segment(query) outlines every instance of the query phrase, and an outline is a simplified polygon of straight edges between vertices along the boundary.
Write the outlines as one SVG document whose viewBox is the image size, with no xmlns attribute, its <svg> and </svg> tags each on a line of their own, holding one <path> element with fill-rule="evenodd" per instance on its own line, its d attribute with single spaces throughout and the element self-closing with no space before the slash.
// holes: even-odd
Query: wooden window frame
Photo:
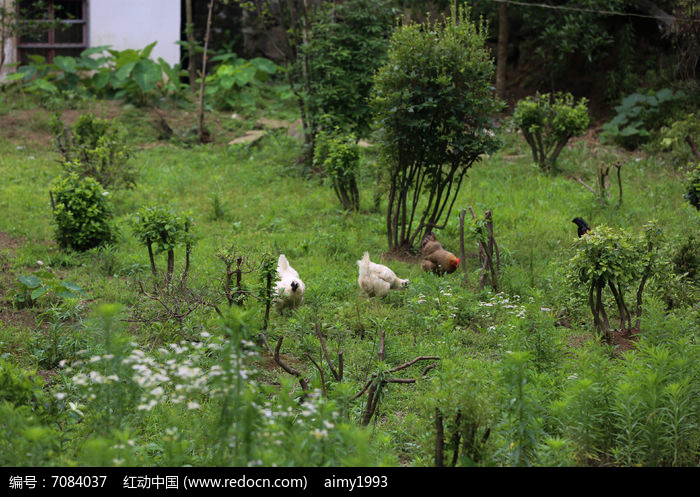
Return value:
<svg viewBox="0 0 700 497">
<path fill-rule="evenodd" d="M 87 23 L 88 16 L 87 7 L 88 9 L 87 0 L 75 0 L 81 3 L 82 11 L 82 19 L 67 19 L 57 21 L 62 25 L 82 24 L 82 43 L 56 43 L 55 40 L 56 27 L 50 27 L 47 32 L 48 34 L 48 42 L 21 42 L 21 37 L 17 36 L 16 40 L 17 54 L 17 61 L 22 61 L 22 51 L 28 49 L 36 48 L 48 50 L 47 62 L 52 63 L 55 56 L 56 49 L 62 49 L 79 48 L 86 49 L 88 46 L 88 34 Z M 54 22 L 54 4 L 55 0 L 46 0 L 48 3 L 48 15 L 47 22 Z M 19 8 L 20 1 L 17 1 L 17 8 Z M 39 19 L 34 19 L 40 21 Z"/>
</svg>

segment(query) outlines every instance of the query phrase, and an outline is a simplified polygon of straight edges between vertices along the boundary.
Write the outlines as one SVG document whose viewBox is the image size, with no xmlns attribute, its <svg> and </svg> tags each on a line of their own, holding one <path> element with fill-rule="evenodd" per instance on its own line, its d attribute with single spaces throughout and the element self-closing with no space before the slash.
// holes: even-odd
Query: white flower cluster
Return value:
<svg viewBox="0 0 700 497">
<path fill-rule="evenodd" d="M 262 435 L 267 438 L 271 438 L 273 444 L 283 444 L 282 440 L 287 434 L 284 428 L 290 426 L 303 430 L 316 439 L 320 440 L 328 437 L 330 431 L 334 428 L 335 424 L 327 419 L 328 415 L 327 411 L 325 412 L 322 404 L 325 400 L 321 397 L 321 391 L 317 389 L 310 393 L 308 398 L 300 405 L 300 409 L 295 409 L 290 406 L 285 408 L 266 402 L 261 411 L 263 415 L 265 428 Z M 329 416 L 334 419 L 339 416 L 338 412 L 332 411 Z"/>
<path fill-rule="evenodd" d="M 518 318 L 524 318 L 526 315 L 526 307 L 520 304 L 520 295 L 515 295 L 510 298 L 503 292 L 495 294 L 488 302 L 479 302 L 479 307 L 489 307 L 506 309 L 508 314 L 514 315 Z"/>
<path fill-rule="evenodd" d="M 230 388 L 215 380 L 228 374 L 221 366 L 216 364 L 206 369 L 200 364 L 206 356 L 223 348 L 222 341 L 213 339 L 209 333 L 203 332 L 201 342 L 192 342 L 182 341 L 157 349 L 154 354 L 147 354 L 133 342 L 130 354 L 121 360 L 121 364 L 115 364 L 113 355 L 109 354 L 92 356 L 87 361 L 76 361 L 71 368 L 66 368 L 66 373 L 72 373 L 74 368 L 83 369 L 72 376 L 72 384 L 87 393 L 87 400 L 91 401 L 96 399 L 94 387 L 122 381 L 132 384 L 139 392 L 138 410 L 149 411 L 164 402 L 184 405 L 190 410 L 201 409 L 201 398 Z M 238 376 L 243 380 L 250 378 L 251 372 L 243 368 L 243 362 L 235 350 L 231 355 L 229 363 L 231 367 L 227 379 Z M 122 378 L 115 374 L 107 374 L 103 371 L 122 370 Z M 58 400 L 62 400 L 67 396 L 62 391 L 54 395 Z M 257 354 L 249 350 L 244 355 Z"/>
</svg>

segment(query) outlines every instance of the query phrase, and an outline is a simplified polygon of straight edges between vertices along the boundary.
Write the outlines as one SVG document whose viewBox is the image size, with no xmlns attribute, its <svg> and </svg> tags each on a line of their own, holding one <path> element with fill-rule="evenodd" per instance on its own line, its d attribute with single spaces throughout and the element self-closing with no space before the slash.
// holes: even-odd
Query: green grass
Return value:
<svg viewBox="0 0 700 497">
<path fill-rule="evenodd" d="M 520 136 L 508 135 L 502 151 L 475 164 L 464 183 L 446 228 L 437 234 L 443 246 L 457 252 L 459 245 L 458 211 L 473 206 L 478 216 L 490 208 L 503 262 L 500 297 L 462 284 L 460 271 L 442 278 L 422 272 L 419 265 L 381 258 L 386 248 L 384 201 L 378 213 L 371 207 L 377 179 L 369 172 L 361 176 L 361 212 L 350 214 L 343 212 L 330 186 L 316 177 L 302 177 L 297 162 L 301 146 L 282 133 L 274 133 L 252 147 L 211 144 L 186 148 L 161 144 L 139 150 L 133 160 L 140 175 L 134 190 L 110 192 L 121 236 L 114 246 L 81 254 L 60 252 L 53 239 L 48 188 L 60 169 L 52 145 L 0 141 L 0 231 L 22 240 L 17 250 L 6 250 L 9 280 L 36 269 L 38 260 L 86 290 L 86 316 L 106 302 L 123 305 L 122 317 L 130 320 L 134 308 L 158 309 L 157 304 L 139 298 L 135 278 L 148 278 L 148 253 L 134 238 L 128 225 L 129 216 L 142 206 L 158 204 L 193 213 L 198 241 L 193 250 L 190 284 L 212 297 L 218 294 L 225 266 L 214 256 L 219 249 L 232 247 L 256 260 L 262 253 L 285 254 L 306 284 L 305 305 L 288 315 L 273 313 L 267 334 L 273 347 L 277 337 L 285 337 L 281 353 L 319 389 L 320 375 L 303 354 L 321 357 L 313 323 L 320 323 L 336 367 L 338 350 L 344 351 L 345 377 L 338 385 L 325 368 L 328 392 L 350 427 L 359 425 L 366 399 L 349 400 L 373 373 L 384 371 L 422 355 L 438 355 L 437 367 L 421 379 L 424 361 L 394 375 L 400 378 L 419 378 L 415 385 L 387 383 L 372 427 L 339 437 L 336 447 L 366 436 L 371 451 L 360 460 L 365 464 L 433 465 L 434 407 L 439 406 L 452 423 L 458 410 L 483 431 L 487 426 L 491 432 L 478 461 L 460 460 L 460 464 L 508 464 L 511 444 L 502 367 L 511 350 L 527 350 L 534 359 L 527 363 L 527 378 L 537 396 L 540 422 L 527 427 L 540 444 L 527 464 L 608 464 L 615 458 L 612 450 L 591 453 L 561 422 L 577 423 L 572 409 L 550 407 L 574 398 L 572 382 L 596 361 L 602 361 L 615 371 L 624 371 L 624 362 L 595 342 L 586 302 L 574 300 L 564 281 L 565 267 L 575 250 L 576 228 L 571 218 L 582 215 L 592 226 L 607 224 L 639 232 L 652 217 L 658 220 L 670 240 L 700 229 L 700 217 L 683 199 L 682 177 L 650 157 L 634 157 L 596 143 L 577 142 L 562 153 L 556 175 L 542 175 Z M 118 426 L 141 448 L 124 459 L 131 464 L 228 464 L 242 459 L 211 459 L 205 425 L 217 425 L 221 401 L 202 395 L 202 426 L 193 426 L 192 414 L 174 404 L 163 404 L 145 416 L 129 415 Z M 177 342 L 197 343 L 202 330 L 222 337 L 219 318 L 211 308 L 199 308 L 180 326 L 177 322 L 121 323 L 117 326 L 149 354 Z M 393 292 L 383 300 L 368 299 L 357 286 L 357 264 L 364 251 L 412 281 L 408 290 Z M 616 207 L 616 182 L 613 178 L 609 201 L 603 202 L 570 177 L 575 175 L 594 186 L 597 161 L 623 159 L 623 204 Z M 87 463 L 82 441 L 90 439 L 93 449 L 102 442 L 68 421 L 70 414 L 64 406 L 56 419 L 57 429 L 74 440 L 46 464 Z M 30 352 L 33 331 L 9 322 L 0 326 L 3 354 L 24 367 L 35 367 Z M 665 335 L 667 341 L 689 340 L 689 349 L 677 361 L 697 357 L 697 308 L 674 309 L 679 316 Z M 279 399 L 279 388 L 298 390 L 298 385 L 261 353 L 259 382 L 270 387 L 267 399 Z M 173 425 L 185 430 L 186 448 L 166 448 L 160 436 Z M 576 449 L 563 455 L 547 450 L 546 436 L 565 437 Z M 473 286 L 479 271 L 475 242 L 468 241 L 466 266 Z M 93 354 L 102 347 L 97 324 L 84 327 Z M 249 300 L 249 321 L 255 330 L 262 320 L 263 306 Z M 684 447 L 683 464 L 698 464 L 697 451 Z M 377 359 L 381 329 L 387 333 L 384 362 Z M 649 292 L 658 298 L 663 294 L 663 282 L 652 282 Z M 560 310 L 569 319 L 571 328 L 555 326 Z M 243 276 L 246 286 L 260 286 L 258 274 Z M 48 389 L 62 392 L 71 382 L 55 381 Z M 688 378 L 697 392 L 697 361 Z M 331 461 L 360 461 L 343 452 Z M 200 359 L 207 368 L 217 363 L 213 355 Z M 176 265 L 182 268 L 184 252 L 176 250 Z M 372 153 L 366 153 L 364 164 L 371 170 Z M 219 198 L 219 214 L 214 213 L 213 195 Z M 292 455 L 282 461 L 304 465 Z M 117 433 L 105 430 L 107 439 L 114 441 Z M 592 399 L 586 409 L 602 409 Z M 12 306 L 8 291 L 2 306 Z M 39 302 L 41 310 L 58 303 Z M 688 436 L 697 441 L 697 425 Z M 164 268 L 164 255 L 156 261 Z"/>
</svg>

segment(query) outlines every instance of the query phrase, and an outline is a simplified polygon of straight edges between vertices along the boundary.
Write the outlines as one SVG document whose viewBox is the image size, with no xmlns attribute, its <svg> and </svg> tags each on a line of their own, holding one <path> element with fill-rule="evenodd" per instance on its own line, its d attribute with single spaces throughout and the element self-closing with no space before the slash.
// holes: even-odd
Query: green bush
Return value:
<svg viewBox="0 0 700 497">
<path fill-rule="evenodd" d="M 692 171 L 688 172 L 687 188 L 687 192 L 684 197 L 690 204 L 698 210 L 700 210 L 700 164 L 697 164 Z"/>
<path fill-rule="evenodd" d="M 577 241 L 578 251 L 568 264 L 573 286 L 585 283 L 588 290 L 588 304 L 593 316 L 595 329 L 606 339 L 610 339 L 610 326 L 602 293 L 607 286 L 610 290 L 617 308 L 622 330 L 626 331 L 631 329 L 633 315 L 640 316 L 642 309 L 642 296 L 646 282 L 658 269 L 658 250 L 663 232 L 653 221 L 645 225 L 645 233 L 643 237 L 635 237 L 624 230 L 611 228 L 604 225 L 597 226 L 595 230 L 584 235 Z M 636 307 L 631 311 L 625 300 L 626 291 L 633 284 L 638 285 Z"/>
<path fill-rule="evenodd" d="M 492 88 L 493 62 L 486 47 L 487 30 L 483 24 L 473 24 L 468 17 L 468 9 L 462 9 L 443 22 L 432 22 L 428 25 L 411 24 L 398 28 L 391 37 L 388 60 L 379 70 L 375 78 L 374 108 L 377 114 L 379 127 L 378 144 L 388 171 L 390 185 L 387 220 L 389 250 L 409 250 L 427 231 L 444 228 L 444 220 L 450 217 L 451 207 L 467 171 L 483 154 L 495 151 L 500 145 L 493 132 L 495 115 L 503 106 L 494 96 Z M 424 214 L 414 215 L 419 203 Z"/>
<path fill-rule="evenodd" d="M 134 188 L 136 181 L 136 172 L 133 165 L 129 164 L 129 160 L 133 154 L 131 147 L 126 144 L 126 131 L 108 120 L 96 118 L 92 113 L 80 116 L 70 130 L 64 127 L 63 121 L 57 116 L 52 117 L 51 126 L 57 146 L 64 159 L 63 166 L 65 171 L 69 173 L 75 172 L 81 177 L 92 177 L 106 188 Z"/>
<path fill-rule="evenodd" d="M 613 452 L 619 463 L 624 465 L 671 466 L 695 466 L 698 461 L 698 447 L 700 443 L 697 414 L 700 408 L 698 382 L 698 347 L 684 340 L 674 343 L 653 345 L 643 342 L 639 344 L 637 352 L 628 354 L 624 374 L 619 378 L 612 410 L 615 417 L 616 448 Z"/>
<path fill-rule="evenodd" d="M 80 251 L 84 251 L 114 241 L 115 237 L 115 230 L 111 223 L 113 214 L 111 204 L 107 198 L 107 193 L 95 179 L 89 177 L 81 178 L 77 173 L 73 172 L 56 179 L 52 185 L 52 195 L 55 208 L 53 212 L 55 227 L 55 234 L 58 245 L 63 248 L 70 248 Z"/>
<path fill-rule="evenodd" d="M 373 117 L 369 102 L 373 74 L 385 60 L 389 37 L 392 27 L 392 11 L 387 1 L 351 0 L 340 3 L 326 3 L 314 13 L 308 41 L 301 48 L 302 58 L 306 61 L 309 80 L 302 98 L 309 112 L 311 128 L 315 131 L 323 115 L 333 115 L 334 124 L 362 138 L 369 135 Z"/>
<path fill-rule="evenodd" d="M 159 206 L 143 207 L 131 217 L 131 225 L 135 236 L 148 250 L 152 273 L 156 277 L 158 273 L 156 267 L 154 255 L 167 252 L 167 267 L 166 280 L 170 281 L 174 268 L 174 249 L 179 245 L 185 245 L 189 264 L 189 249 L 195 241 L 188 230 L 193 224 L 192 218 L 187 215 L 177 214 L 171 210 Z"/>
<path fill-rule="evenodd" d="M 533 380 L 531 365 L 532 358 L 529 352 L 513 351 L 508 351 L 502 361 L 502 381 L 506 391 L 505 404 L 503 408 L 503 419 L 500 428 L 508 445 L 501 449 L 501 453 L 508 466 L 530 466 L 535 463 L 537 442 L 542 433 L 541 419 L 539 415 L 541 410 L 537 397 L 536 384 Z"/>
<path fill-rule="evenodd" d="M 616 143 L 628 149 L 634 149 L 643 143 L 647 142 L 655 131 L 661 128 L 671 116 L 675 105 L 685 94 L 679 91 L 674 91 L 668 88 L 664 88 L 656 92 L 649 92 L 648 94 L 636 93 L 629 95 L 622 100 L 621 104 L 615 107 L 616 115 L 612 120 L 601 126 L 602 131 L 601 136 L 602 140 Z"/>
<path fill-rule="evenodd" d="M 18 407 L 23 406 L 36 407 L 43 398 L 43 392 L 42 390 L 43 382 L 36 373 L 23 370 L 6 359 L 0 359 L 0 402 L 8 402 Z"/>
<path fill-rule="evenodd" d="M 0 430 L 3 435 L 0 439 L 0 467 L 44 467 L 57 464 L 56 458 L 61 446 L 60 434 L 56 430 L 41 424 L 29 407 L 25 406 L 15 406 L 10 403 L 0 401 Z"/>
<path fill-rule="evenodd" d="M 521 130 L 532 151 L 533 159 L 540 167 L 542 171 L 554 170 L 557 158 L 570 138 L 583 134 L 589 125 L 589 116 L 585 97 L 575 103 L 572 95 L 558 93 L 553 98 L 548 94 L 538 94 L 533 97 L 528 97 L 519 101 L 514 111 L 513 118 L 516 124 Z"/>
<path fill-rule="evenodd" d="M 221 110 L 236 109 L 243 103 L 253 107 L 255 101 L 251 95 L 242 93 L 243 88 L 258 88 L 272 76 L 281 71 L 281 67 L 264 58 L 255 58 L 248 60 L 238 57 L 234 54 L 225 54 L 212 57 L 211 62 L 220 62 L 213 74 L 206 77 L 205 95 L 213 102 L 214 107 Z"/>
<path fill-rule="evenodd" d="M 54 102 L 60 99 L 92 96 L 123 99 L 130 103 L 141 106 L 155 103 L 159 96 L 166 96 L 175 99 L 184 98 L 188 86 L 180 82 L 180 77 L 185 73 L 178 64 L 171 66 L 160 57 L 157 62 L 149 58 L 156 41 L 140 50 L 130 49 L 121 51 L 111 49 L 107 46 L 91 47 L 81 52 L 80 57 L 56 56 L 50 64 L 42 55 L 29 55 L 30 63 L 19 67 L 16 73 L 9 74 L 4 83 L 38 95 L 45 101 Z"/>
<path fill-rule="evenodd" d="M 333 132 L 321 131 L 317 134 L 314 156 L 314 166 L 322 168 L 331 179 L 336 195 L 346 210 L 359 210 L 359 194 L 356 177 L 358 172 L 360 159 L 359 147 L 353 134 L 343 134 L 337 126 Z"/>
<path fill-rule="evenodd" d="M 648 148 L 653 152 L 661 152 L 667 154 L 672 165 L 679 167 L 683 167 L 691 163 L 696 162 L 698 158 L 694 154 L 686 139 L 688 137 L 692 139 L 694 143 L 700 142 L 700 119 L 693 112 L 679 118 L 669 125 L 661 127 L 657 135 Z"/>
<path fill-rule="evenodd" d="M 672 260 L 675 272 L 679 274 L 686 274 L 689 280 L 697 284 L 700 284 L 700 237 L 696 234 L 689 234 L 683 241 L 674 252 L 672 256 Z"/>
<path fill-rule="evenodd" d="M 13 301 L 20 307 L 33 305 L 35 301 L 43 296 L 51 294 L 63 299 L 70 298 L 77 298 L 83 294 L 83 290 L 77 284 L 62 280 L 58 278 L 51 272 L 45 269 L 39 271 L 30 275 L 17 275 L 18 287 Z"/>
<path fill-rule="evenodd" d="M 158 63 L 150 59 L 150 54 L 157 42 L 153 42 L 141 50 L 127 49 L 122 51 L 106 48 L 111 57 L 107 58 L 105 67 L 92 76 L 92 85 L 97 90 L 107 89 L 111 98 L 119 99 L 123 98 L 130 103 L 143 106 L 153 103 L 156 98 L 156 90 L 163 85 L 163 59 Z"/>
</svg>

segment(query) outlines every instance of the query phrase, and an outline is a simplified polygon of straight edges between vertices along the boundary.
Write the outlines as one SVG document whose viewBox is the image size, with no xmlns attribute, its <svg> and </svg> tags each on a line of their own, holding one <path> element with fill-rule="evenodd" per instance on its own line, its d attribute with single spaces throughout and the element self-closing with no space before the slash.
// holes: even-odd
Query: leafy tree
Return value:
<svg viewBox="0 0 700 497">
<path fill-rule="evenodd" d="M 341 2 L 323 2 L 319 0 L 288 0 L 284 2 L 269 0 L 237 1 L 248 9 L 251 18 L 256 18 L 259 25 L 269 24 L 272 20 L 276 25 L 285 28 L 279 32 L 283 37 L 276 46 L 286 68 L 287 80 L 296 99 L 300 110 L 306 150 L 303 160 L 310 165 L 313 158 L 314 143 L 321 116 L 325 114 L 333 114 L 337 120 L 336 124 L 360 137 L 368 135 L 371 121 L 371 114 L 368 104 L 368 97 L 372 83 L 371 76 L 383 60 L 392 23 L 391 12 L 388 1 L 352 0 Z"/>
<path fill-rule="evenodd" d="M 584 235 L 578 240 L 578 252 L 570 261 L 571 275 L 577 275 L 580 282 L 588 285 L 588 303 L 593 316 L 595 329 L 608 341 L 611 337 L 611 330 L 602 295 L 603 289 L 608 286 L 618 309 L 622 332 L 629 331 L 632 327 L 632 315 L 640 316 L 642 312 L 642 297 L 646 283 L 658 267 L 658 250 L 663 232 L 653 220 L 645 226 L 644 236 L 638 239 L 623 230 L 616 230 L 605 225 L 597 226 L 595 230 Z M 626 291 L 633 284 L 638 284 L 636 295 L 636 308 L 631 312 L 625 300 Z"/>
<path fill-rule="evenodd" d="M 484 154 L 498 149 L 498 141 L 493 132 L 493 115 L 502 108 L 502 103 L 494 97 L 492 87 L 494 67 L 485 45 L 486 31 L 484 24 L 469 21 L 467 8 L 454 13 L 443 23 L 430 20 L 426 25 L 410 24 L 398 28 L 391 38 L 388 59 L 374 78 L 376 87 L 373 104 L 378 117 L 380 130 L 378 140 L 389 175 L 389 194 L 387 212 L 388 241 L 390 250 L 407 250 L 413 246 L 418 236 L 436 228 L 442 228 L 449 215 L 466 172 Z M 420 203 L 423 211 L 418 220 L 415 215 Z M 421 200 L 423 193 L 428 199 Z"/>
<path fill-rule="evenodd" d="M 531 148 L 534 161 L 539 164 L 541 170 L 546 172 L 554 169 L 557 158 L 570 138 L 582 134 L 589 125 L 589 117 L 585 97 L 575 104 L 572 94 L 558 94 L 551 100 L 549 94 L 542 95 L 538 94 L 534 97 L 528 97 L 518 102 L 513 117 L 516 124 L 520 127 L 527 142 Z"/>
<path fill-rule="evenodd" d="M 189 269 L 189 255 L 191 247 L 194 243 L 194 239 L 189 231 L 193 221 L 191 217 L 177 214 L 170 210 L 159 206 L 140 208 L 131 219 L 131 223 L 134 234 L 139 241 L 147 247 L 153 276 L 157 277 L 158 272 L 155 263 L 154 254 L 167 252 L 167 262 L 166 283 L 170 282 L 174 269 L 174 249 L 179 245 L 186 245 L 186 259 L 185 276 Z"/>
<path fill-rule="evenodd" d="M 372 117 L 369 101 L 373 74 L 385 60 L 389 37 L 392 27 L 392 11 L 387 1 L 349 0 L 342 3 L 325 3 L 313 16 L 308 42 L 301 46 L 301 56 L 307 60 L 307 72 L 308 82 L 303 98 L 309 113 L 311 129 L 314 135 L 321 116 L 332 115 L 337 125 L 359 137 L 369 136 Z"/>
</svg>

